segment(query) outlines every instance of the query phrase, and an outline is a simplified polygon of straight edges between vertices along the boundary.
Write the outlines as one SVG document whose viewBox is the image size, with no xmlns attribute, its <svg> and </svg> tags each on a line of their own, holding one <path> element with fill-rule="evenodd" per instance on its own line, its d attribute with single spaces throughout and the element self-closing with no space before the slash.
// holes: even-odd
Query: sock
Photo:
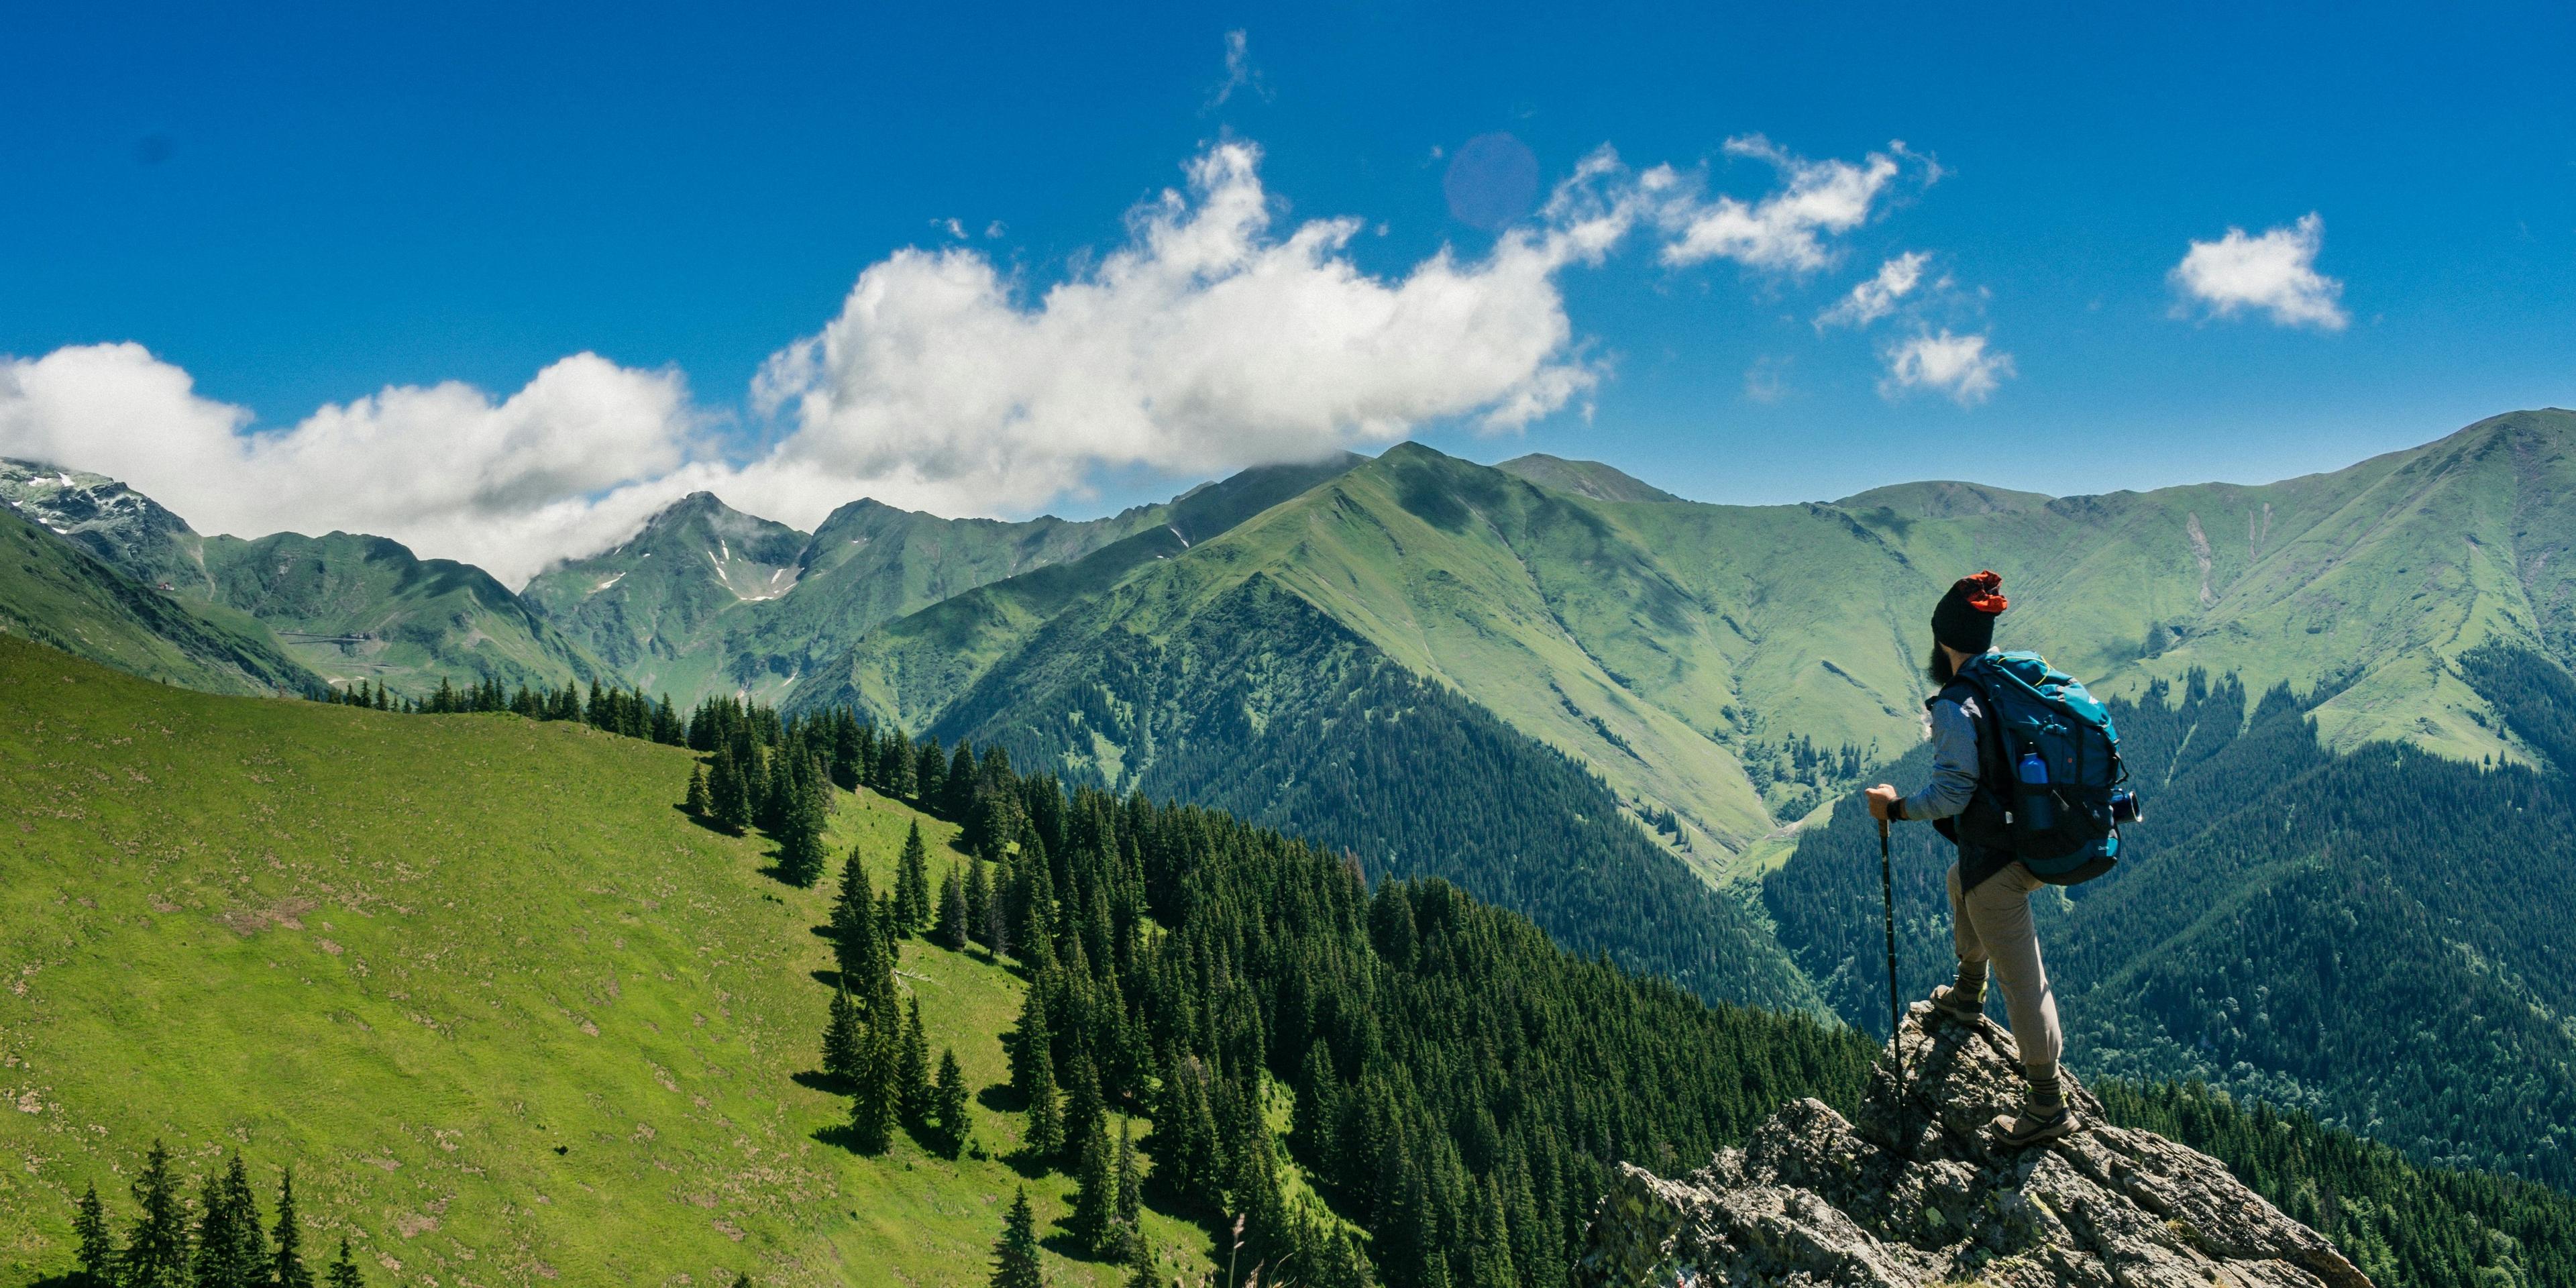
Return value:
<svg viewBox="0 0 2576 1288">
<path fill-rule="evenodd" d="M 1982 998 L 1987 977 L 1987 962 L 1981 960 L 1973 961 L 1959 959 L 1953 987 L 1964 996 Z"/>
<path fill-rule="evenodd" d="M 2026 1072 L 2029 1080 L 2030 1102 L 2035 1110 L 2052 1113 L 2063 1109 L 2066 1103 L 2057 1065 L 2027 1065 Z"/>
</svg>

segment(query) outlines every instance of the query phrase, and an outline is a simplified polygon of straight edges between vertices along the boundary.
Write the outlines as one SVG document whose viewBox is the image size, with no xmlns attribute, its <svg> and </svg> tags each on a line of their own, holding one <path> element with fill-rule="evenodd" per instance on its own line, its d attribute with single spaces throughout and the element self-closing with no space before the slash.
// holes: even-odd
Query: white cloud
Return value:
<svg viewBox="0 0 2576 1288">
<path fill-rule="evenodd" d="M 2290 226 L 2275 227 L 2257 236 L 2248 236 L 2242 228 L 2230 227 L 2218 241 L 2191 241 L 2187 253 L 2169 277 L 2186 299 L 2204 305 L 2209 315 L 2225 319 L 2249 308 L 2268 312 L 2275 323 L 2286 326 L 2312 325 L 2327 330 L 2342 330 L 2350 319 L 2339 303 L 2343 282 L 2315 271 L 2314 262 L 2322 243 L 2322 217 L 2313 211 Z M 2186 315 L 2188 304 L 2177 304 L 2176 315 Z"/>
<path fill-rule="evenodd" d="M 1898 301 L 1916 289 L 1930 257 L 1926 252 L 1907 252 L 1885 262 L 1873 277 L 1858 284 L 1839 302 L 1816 317 L 1814 324 L 1820 330 L 1833 325 L 1864 327 L 1892 312 Z"/>
<path fill-rule="evenodd" d="M 1204 474 L 1397 439 L 1424 422 L 1463 417 L 1502 430 L 1554 411 L 1591 389 L 1600 375 L 1576 350 L 1555 275 L 1567 264 L 1599 260 L 1635 222 L 1634 185 L 1606 152 L 1584 162 L 1530 226 L 1505 233 L 1486 257 L 1468 261 L 1445 249 L 1394 280 L 1365 274 L 1345 254 L 1363 221 L 1322 218 L 1274 234 L 1275 206 L 1257 177 L 1258 149 L 1241 142 L 1215 145 L 1190 165 L 1188 191 L 1169 191 L 1131 216 L 1129 242 L 1090 270 L 1024 303 L 992 262 L 969 250 L 900 252 L 863 272 L 832 323 L 772 358 L 758 378 L 755 404 L 794 426 L 765 468 L 779 479 L 831 480 L 844 501 L 849 480 L 892 481 L 936 507 L 1018 510 L 1077 489 L 1096 469 L 1136 466 Z"/>
<path fill-rule="evenodd" d="M 629 370 L 587 353 L 560 360 L 505 400 L 457 383 L 388 389 L 277 431 L 249 433 L 250 412 L 196 395 L 189 374 L 132 344 L 66 348 L 34 360 L 0 358 L 0 452 L 123 477 L 211 533 L 344 529 L 390 536 L 428 554 L 470 560 L 515 585 L 551 562 L 615 544 L 663 504 L 703 487 L 744 509 L 804 527 L 859 496 L 951 514 L 1021 513 L 1084 488 L 1097 469 L 1133 467 L 1203 475 L 1396 440 L 1427 421 L 1462 419 L 1503 431 L 1568 406 L 1596 386 L 1602 370 L 1576 346 L 1556 275 L 1569 265 L 1599 262 L 1635 224 L 1648 183 L 1604 151 L 1586 159 L 1537 214 L 1473 260 L 1444 249 L 1396 278 L 1369 275 L 1345 254 L 1361 220 L 1317 219 L 1281 229 L 1249 143 L 1212 146 L 1188 167 L 1189 184 L 1131 213 L 1127 243 L 1034 300 L 972 246 L 900 251 L 862 272 L 836 319 L 770 359 L 755 382 L 753 405 L 782 422 L 769 449 L 727 462 L 698 439 L 703 420 L 678 373 Z"/>
<path fill-rule="evenodd" d="M 61 348 L 39 359 L 0 359 L 0 454 L 48 461 L 116 476 L 169 505 L 201 530 L 254 536 L 284 529 L 316 534 L 336 528 L 392 536 L 428 553 L 476 562 L 513 584 L 568 548 L 612 543 L 651 507 L 627 517 L 583 498 L 670 475 L 687 460 L 698 421 L 678 373 L 627 370 L 587 352 L 559 360 L 501 403 L 461 383 L 390 388 L 350 404 L 325 406 L 289 430 L 247 434 L 248 411 L 198 396 L 188 373 L 129 343 Z"/>
<path fill-rule="evenodd" d="M 1892 399 L 1917 388 L 1945 394 L 1964 407 L 1980 403 L 1994 392 L 2001 380 L 2015 374 L 2012 356 L 2004 352 L 1988 352 L 1989 338 L 1986 334 L 1954 335 L 1945 329 L 1937 333 L 1923 332 L 1886 349 L 1887 373 L 1878 386 L 1882 396 Z"/>
<path fill-rule="evenodd" d="M 1899 158 L 1913 155 L 1897 142 L 1885 153 L 1870 153 L 1858 164 L 1837 159 L 1810 161 L 1783 150 L 1760 135 L 1729 139 L 1724 148 L 1729 154 L 1763 159 L 1779 170 L 1786 180 L 1781 190 L 1752 203 L 1721 195 L 1712 205 L 1686 200 L 1667 205 L 1659 220 L 1676 236 L 1662 250 L 1663 261 L 1678 267 L 1723 257 L 1757 269 L 1801 274 L 1826 266 L 1833 257 L 1822 236 L 1846 232 L 1861 225 L 1899 172 Z M 1926 181 L 1937 178 L 1939 170 L 1926 162 Z"/>
<path fill-rule="evenodd" d="M 120 476 L 209 532 L 356 531 L 394 537 L 425 555 L 474 561 L 515 586 L 553 562 L 615 545 L 655 511 L 693 490 L 712 490 L 739 508 L 806 528 L 859 496 L 946 514 L 1021 514 L 1086 490 L 1104 472 L 1141 470 L 1199 477 L 1395 441 L 1430 423 L 1460 422 L 1503 433 L 1585 401 L 1607 370 L 1576 338 L 1559 282 L 1568 267 L 1597 264 L 1642 228 L 1672 257 L 1788 267 L 1824 261 L 1823 236 L 1860 220 L 1894 161 L 1805 163 L 1739 140 L 1790 171 L 1784 191 L 1749 208 L 1724 197 L 1711 206 L 1671 167 L 1632 171 L 1606 148 L 1586 157 L 1533 214 L 1505 228 L 1481 256 L 1445 248 L 1397 274 L 1368 273 L 1349 254 L 1363 219 L 1289 220 L 1258 177 L 1259 149 L 1244 141 L 1214 144 L 1186 165 L 1187 182 L 1130 212 L 1125 241 L 1034 295 L 972 240 L 895 252 L 861 272 L 836 317 L 765 362 L 749 398 L 766 432 L 756 446 L 721 452 L 679 372 L 628 369 L 586 352 L 562 359 L 504 398 L 457 383 L 391 387 L 278 429 L 254 430 L 250 411 L 198 395 L 189 373 L 134 344 L 69 347 L 32 360 L 0 356 L 0 453 Z M 1892 356 L 1888 390 L 1927 386 L 1972 403 L 2010 371 L 2010 358 L 1945 332 Z M 1750 397 L 1784 390 L 1776 368 L 1746 383 Z M 1705 231 L 1740 219 L 1760 237 Z"/>
</svg>

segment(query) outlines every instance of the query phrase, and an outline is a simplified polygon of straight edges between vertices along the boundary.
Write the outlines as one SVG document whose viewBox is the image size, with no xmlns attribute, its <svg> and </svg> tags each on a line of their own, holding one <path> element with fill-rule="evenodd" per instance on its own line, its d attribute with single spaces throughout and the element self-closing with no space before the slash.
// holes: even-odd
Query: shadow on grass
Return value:
<svg viewBox="0 0 2576 1288">
<path fill-rule="evenodd" d="M 1115 1258 L 1097 1253 L 1082 1241 L 1077 1239 L 1067 1227 L 1069 1217 L 1058 1221 L 1051 1232 L 1040 1240 L 1041 1247 L 1069 1260 L 1099 1264 L 1112 1264 Z"/>
<path fill-rule="evenodd" d="M 811 978 L 828 988 L 837 989 L 841 986 L 842 976 L 838 970 L 826 968 L 809 971 Z"/>
<path fill-rule="evenodd" d="M 853 1092 L 848 1080 L 819 1070 L 804 1070 L 791 1075 L 793 1081 L 809 1089 L 835 1095 L 848 1095 Z"/>
<path fill-rule="evenodd" d="M 819 1143 L 854 1154 L 872 1157 L 860 1149 L 857 1133 L 847 1123 L 819 1127 L 809 1135 Z M 877 1151 L 880 1155 L 885 1151 Z"/>
<path fill-rule="evenodd" d="M 690 812 L 684 804 L 673 804 L 672 809 L 681 813 L 702 829 L 727 837 L 740 837 L 743 833 L 726 827 L 716 821 L 712 816 Z"/>
</svg>

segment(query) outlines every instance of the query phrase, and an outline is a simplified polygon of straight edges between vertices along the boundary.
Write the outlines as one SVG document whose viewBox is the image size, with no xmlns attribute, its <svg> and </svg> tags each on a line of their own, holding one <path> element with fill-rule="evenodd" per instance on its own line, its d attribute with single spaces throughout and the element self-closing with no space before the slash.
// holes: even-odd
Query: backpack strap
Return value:
<svg viewBox="0 0 2576 1288">
<path fill-rule="evenodd" d="M 1976 795 L 1995 811 L 1998 819 L 2009 816 L 2012 804 L 2001 785 L 2014 772 L 2006 757 L 1998 714 L 1990 687 L 1963 669 L 1926 704 L 1945 699 L 1959 704 L 1964 716 L 1967 708 L 1961 697 L 1977 698 L 1979 715 L 1971 718 L 1972 727 L 1976 730 L 1979 749 L 1979 769 Z"/>
</svg>

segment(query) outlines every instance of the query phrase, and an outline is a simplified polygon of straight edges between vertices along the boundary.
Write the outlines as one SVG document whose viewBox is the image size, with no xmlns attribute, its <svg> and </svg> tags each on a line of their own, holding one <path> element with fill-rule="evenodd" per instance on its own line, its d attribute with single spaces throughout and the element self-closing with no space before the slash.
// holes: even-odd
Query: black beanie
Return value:
<svg viewBox="0 0 2576 1288">
<path fill-rule="evenodd" d="M 1935 608 L 1931 621 L 1935 641 L 1970 655 L 1983 653 L 1991 647 L 1996 616 L 2008 608 L 2008 600 L 1999 593 L 2001 577 L 1992 571 L 1983 571 L 1957 580 Z"/>
</svg>

